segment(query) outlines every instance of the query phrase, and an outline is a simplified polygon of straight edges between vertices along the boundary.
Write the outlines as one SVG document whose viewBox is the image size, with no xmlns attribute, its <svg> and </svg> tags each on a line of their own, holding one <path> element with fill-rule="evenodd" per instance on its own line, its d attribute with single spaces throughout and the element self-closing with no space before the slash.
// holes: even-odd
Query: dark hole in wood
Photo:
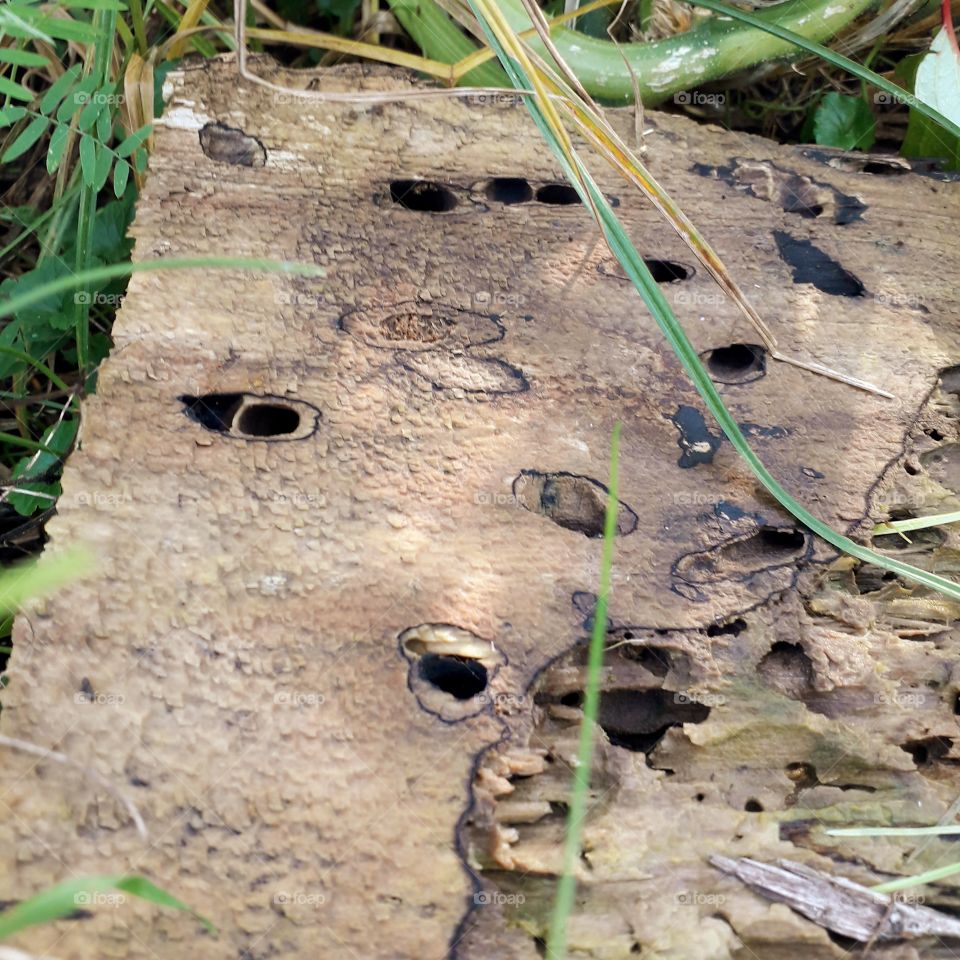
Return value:
<svg viewBox="0 0 960 960">
<path fill-rule="evenodd" d="M 237 426 L 238 431 L 249 436 L 270 437 L 292 433 L 296 431 L 300 423 L 300 414 L 293 408 L 278 404 L 262 403 L 248 406 L 241 412 Z"/>
<path fill-rule="evenodd" d="M 691 275 L 691 271 L 680 263 L 667 260 L 645 258 L 644 262 L 657 283 L 667 283 L 687 280 Z"/>
<path fill-rule="evenodd" d="M 663 689 L 649 690 L 614 690 L 602 692 L 600 700 L 597 721 L 612 744 L 632 751 L 647 753 L 651 751 L 671 727 L 685 723 L 700 723 L 706 720 L 710 712 L 709 708 L 683 694 Z"/>
<path fill-rule="evenodd" d="M 761 345 L 749 343 L 734 343 L 727 346 L 715 348 L 707 353 L 706 358 L 708 368 L 714 380 L 722 383 L 737 384 L 753 381 L 764 375 L 766 371 L 766 351 Z"/>
<path fill-rule="evenodd" d="M 713 624 L 708 627 L 706 632 L 709 637 L 713 637 L 723 635 L 730 635 L 737 636 L 746 629 L 747 625 L 745 621 L 741 618 L 737 618 L 727 623 L 721 624 Z"/>
<path fill-rule="evenodd" d="M 908 168 L 900 164 L 878 160 L 872 160 L 863 164 L 861 170 L 865 173 L 876 175 L 901 175 L 911 172 Z"/>
<path fill-rule="evenodd" d="M 806 545 L 806 535 L 801 531 L 796 529 L 769 527 L 765 526 L 761 528 L 758 535 L 763 546 L 772 551 L 793 552 L 803 549 Z"/>
<path fill-rule="evenodd" d="M 395 180 L 390 185 L 391 199 L 406 209 L 419 212 L 440 213 L 452 211 L 457 205 L 457 198 L 449 188 L 436 182 L 421 180 Z"/>
<path fill-rule="evenodd" d="M 234 417 L 243 400 L 243 394 L 237 393 L 215 393 L 194 397 L 184 395 L 178 398 L 186 407 L 186 412 L 189 417 L 207 429 L 222 432 L 227 432 L 231 430 Z"/>
<path fill-rule="evenodd" d="M 551 183 L 539 187 L 536 192 L 536 200 L 541 203 L 552 205 L 571 205 L 580 203 L 580 197 L 574 188 L 570 185 L 558 183 Z"/>
<path fill-rule="evenodd" d="M 901 745 L 901 749 L 909 753 L 918 766 L 933 763 L 943 758 L 950 750 L 953 742 L 950 738 L 934 736 L 927 738 L 909 741 Z"/>
<path fill-rule="evenodd" d="M 420 676 L 434 687 L 460 700 L 467 700 L 482 692 L 486 687 L 488 679 L 487 669 L 481 662 L 467 658 L 434 654 L 425 654 L 420 660 L 418 666 Z"/>
<path fill-rule="evenodd" d="M 533 190 L 529 182 L 525 178 L 499 177 L 490 180 L 485 191 L 486 196 L 489 200 L 507 205 L 525 203 L 533 200 Z"/>
<path fill-rule="evenodd" d="M 746 801 L 744 808 L 745 811 L 755 813 L 763 812 L 763 806 L 758 800 L 751 798 Z"/>
</svg>

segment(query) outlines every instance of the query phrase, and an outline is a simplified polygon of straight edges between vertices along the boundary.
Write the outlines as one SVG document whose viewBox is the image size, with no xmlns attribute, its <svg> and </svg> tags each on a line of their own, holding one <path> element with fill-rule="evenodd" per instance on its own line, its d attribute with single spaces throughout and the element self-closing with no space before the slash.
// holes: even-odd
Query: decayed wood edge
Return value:
<svg viewBox="0 0 960 960">
<path fill-rule="evenodd" d="M 776 866 L 747 858 L 733 859 L 715 855 L 708 859 L 714 867 L 738 879 L 765 897 L 785 904 L 820 926 L 839 934 L 865 943 L 874 940 L 903 940 L 929 936 L 960 938 L 960 921 L 926 906 L 901 902 L 887 894 L 882 894 L 842 877 L 835 877 L 794 861 L 779 859 Z"/>
</svg>

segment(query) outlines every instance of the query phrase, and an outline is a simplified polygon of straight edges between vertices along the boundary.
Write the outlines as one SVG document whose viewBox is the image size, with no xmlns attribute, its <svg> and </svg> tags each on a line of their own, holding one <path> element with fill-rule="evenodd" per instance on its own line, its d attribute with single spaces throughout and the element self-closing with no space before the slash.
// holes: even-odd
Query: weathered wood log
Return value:
<svg viewBox="0 0 960 960">
<path fill-rule="evenodd" d="M 958 794 L 956 605 L 832 556 L 769 501 L 717 430 L 514 97 L 355 105 L 298 98 L 237 82 L 230 59 L 174 72 L 134 230 L 137 259 L 212 253 L 310 260 L 327 269 L 323 280 L 231 273 L 150 273 L 133 277 L 96 395 L 86 401 L 80 446 L 68 463 L 52 547 L 88 542 L 99 552 L 97 573 L 20 616 L 4 702 L 2 732 L 61 750 L 130 791 L 152 834 L 145 846 L 118 801 L 63 766 L 12 755 L 1 770 L 2 898 L 13 901 L 76 872 L 136 870 L 165 885 L 221 926 L 215 942 L 184 917 L 132 902 L 27 934 L 16 945 L 61 957 L 364 958 L 535 958 L 552 897 L 579 715 L 583 646 L 598 576 L 600 526 L 611 426 L 623 420 L 622 478 L 605 693 L 572 946 L 581 957 L 842 957 L 824 930 L 714 871 L 708 855 L 798 860 L 861 883 L 942 862 L 951 847 L 933 842 L 904 864 L 902 844 L 826 837 L 822 823 L 936 823 Z M 958 302 L 957 189 L 944 178 L 883 161 L 779 145 L 652 113 L 649 165 L 721 253 L 789 353 L 814 359 L 890 390 L 892 402 L 769 360 L 737 313 L 649 206 L 606 170 L 596 170 L 763 458 L 804 504 L 832 524 L 868 535 L 873 518 L 958 508 Z M 282 84 L 325 90 L 403 90 L 407 78 L 361 68 L 290 75 L 261 60 L 257 68 Z M 919 535 L 906 550 L 915 562 L 956 573 L 954 533 Z M 936 956 L 943 946 L 923 943 L 887 957 Z M 927 904 L 958 904 L 950 880 Z"/>
</svg>

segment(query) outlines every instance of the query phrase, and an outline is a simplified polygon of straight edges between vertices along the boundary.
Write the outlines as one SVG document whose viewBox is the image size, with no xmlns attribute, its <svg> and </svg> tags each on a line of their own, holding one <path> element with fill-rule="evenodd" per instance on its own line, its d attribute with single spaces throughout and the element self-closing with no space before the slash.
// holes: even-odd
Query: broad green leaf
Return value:
<svg viewBox="0 0 960 960">
<path fill-rule="evenodd" d="M 146 149 L 141 147 L 134 153 L 134 167 L 138 173 L 142 173 L 146 171 L 148 163 L 148 157 Z"/>
<path fill-rule="evenodd" d="M 27 927 L 53 921 L 69 915 L 78 909 L 95 905 L 98 899 L 97 894 L 103 894 L 111 890 L 117 890 L 154 903 L 190 913 L 210 931 L 216 930 L 209 921 L 197 914 L 182 902 L 144 878 L 136 876 L 117 875 L 85 877 L 71 879 L 52 887 L 17 905 L 0 916 L 0 941 Z"/>
<path fill-rule="evenodd" d="M 103 188 L 109 176 L 115 157 L 114 153 L 108 148 L 98 142 L 96 145 L 96 160 L 93 186 L 97 194 Z"/>
<path fill-rule="evenodd" d="M 82 43 L 92 43 L 96 38 L 96 32 L 91 23 L 66 17 L 56 17 L 44 14 L 31 13 L 29 23 L 25 28 L 23 18 L 17 18 L 19 23 L 6 21 L 0 7 L 0 23 L 10 35 L 28 39 L 46 37 L 48 43 L 51 38 Z"/>
<path fill-rule="evenodd" d="M 100 115 L 107 107 L 106 93 L 102 88 L 92 92 L 81 109 L 77 123 L 78 129 L 82 132 L 89 132 Z"/>
<path fill-rule="evenodd" d="M 112 138 L 113 122 L 113 113 L 111 109 L 105 109 L 98 115 L 96 131 L 98 140 L 105 145 L 109 143 Z"/>
<path fill-rule="evenodd" d="M 19 66 L 30 67 L 45 67 L 49 64 L 47 58 L 35 52 L 16 47 L 0 47 L 0 62 L 4 62 Z"/>
<path fill-rule="evenodd" d="M 80 145 L 79 149 L 81 165 L 82 178 L 85 186 L 92 187 L 96 177 L 96 144 L 93 138 L 88 135 L 82 135 L 80 139 Z"/>
<path fill-rule="evenodd" d="M 142 127 L 130 135 L 119 144 L 116 150 L 117 155 L 122 158 L 129 157 L 149 136 L 152 131 L 152 124 L 147 124 Z"/>
<path fill-rule="evenodd" d="M 0 8 L 0 35 L 9 35 L 16 38 L 27 40 L 39 40 L 52 44 L 52 37 L 40 30 L 33 21 L 35 13 L 31 12 L 26 18 L 19 15 L 24 9 L 16 10 L 11 4 Z"/>
<path fill-rule="evenodd" d="M 10 482 L 20 489 L 27 489 L 56 496 L 61 492 L 59 482 L 35 481 L 31 478 L 43 476 L 61 463 L 69 451 L 75 439 L 79 422 L 76 417 L 68 417 L 49 427 L 42 435 L 40 441 L 47 449 L 34 456 L 24 457 L 14 468 Z M 20 515 L 29 516 L 38 511 L 49 507 L 53 504 L 48 498 L 34 496 L 24 493 L 11 493 L 7 499 Z"/>
<path fill-rule="evenodd" d="M 65 121 L 71 119 L 76 112 L 86 107 L 96 89 L 96 78 L 90 75 L 83 78 L 68 92 L 57 110 L 56 116 L 59 121 Z"/>
<path fill-rule="evenodd" d="M 70 135 L 70 129 L 68 125 L 64 124 L 57 124 L 52 135 L 48 146 L 46 164 L 48 173 L 52 174 L 59 166 L 62 160 Z"/>
<path fill-rule="evenodd" d="M 129 164 L 124 160 L 118 160 L 114 168 L 113 181 L 113 187 L 116 198 L 122 197 L 126 188 L 128 181 L 130 169 Z"/>
<path fill-rule="evenodd" d="M 22 155 L 34 145 L 45 132 L 50 122 L 48 118 L 41 115 L 34 118 L 15 139 L 0 158 L 0 162 L 9 163 Z"/>
<path fill-rule="evenodd" d="M 78 80 L 81 69 L 80 64 L 75 64 L 63 73 L 46 91 L 40 101 L 40 112 L 49 115 L 59 104 L 63 98 Z"/>
<path fill-rule="evenodd" d="M 869 150 L 875 142 L 875 121 L 869 106 L 862 98 L 849 96 L 832 91 L 824 96 L 816 108 L 814 116 L 814 133 L 816 143 L 848 150 L 856 149 Z"/>
<path fill-rule="evenodd" d="M 28 112 L 26 108 L 18 106 L 8 106 L 0 110 L 0 129 L 12 125 L 25 117 Z"/>
<path fill-rule="evenodd" d="M 960 124 L 960 64 L 947 31 L 942 29 L 933 40 L 930 50 L 920 61 L 916 68 L 913 87 L 916 96 L 932 106 L 956 123 Z M 960 138 L 943 131 L 919 111 L 911 107 L 907 132 L 900 152 L 909 157 L 943 157 L 946 161 L 946 169 L 960 170 Z"/>
<path fill-rule="evenodd" d="M 30 90 L 4 76 L 0 75 L 0 94 L 19 100 L 28 102 L 32 100 L 34 95 Z"/>
<path fill-rule="evenodd" d="M 123 12 L 128 9 L 127 4 L 116 0 L 58 0 L 59 6 L 67 8 L 73 8 L 85 10 L 103 10 Z"/>
</svg>

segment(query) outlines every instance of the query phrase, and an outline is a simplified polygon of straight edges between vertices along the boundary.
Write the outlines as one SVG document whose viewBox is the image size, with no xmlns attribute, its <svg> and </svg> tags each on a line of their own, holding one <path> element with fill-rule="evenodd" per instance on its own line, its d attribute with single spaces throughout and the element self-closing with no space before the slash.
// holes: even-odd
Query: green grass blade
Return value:
<svg viewBox="0 0 960 960">
<path fill-rule="evenodd" d="M 117 890 L 157 904 L 188 912 L 197 919 L 211 932 L 216 932 L 212 924 L 173 896 L 142 877 L 119 875 L 115 876 L 104 875 L 70 879 L 45 890 L 0 915 L 0 942 L 28 927 L 54 921 L 90 906 L 95 906 L 99 895 L 111 890 Z"/>
<path fill-rule="evenodd" d="M 741 9 L 715 0 L 686 0 L 684 1 L 745 23 L 778 37 L 822 58 L 835 66 L 848 71 L 863 81 L 879 88 L 890 94 L 898 100 L 906 103 L 935 122 L 954 136 L 960 137 L 960 127 L 942 114 L 903 88 L 889 81 L 863 65 L 821 44 L 806 38 L 769 20 L 765 20 Z"/>
<path fill-rule="evenodd" d="M 56 294 L 86 286 L 99 284 L 128 274 L 168 269 L 221 269 L 275 272 L 306 276 L 325 276 L 324 270 L 316 265 L 286 261 L 232 257 L 163 258 L 135 263 L 126 262 L 88 269 L 76 274 L 65 276 L 11 298 L 0 304 L 0 318 L 11 315 Z"/>
<path fill-rule="evenodd" d="M 920 874 L 904 877 L 871 887 L 872 890 L 878 893 L 891 893 L 940 880 L 960 872 L 960 863 L 953 863 L 943 867 L 937 868 Z"/>
<path fill-rule="evenodd" d="M 92 566 L 92 559 L 86 551 L 80 548 L 73 548 L 65 552 L 54 554 L 45 554 L 42 563 L 31 561 L 17 565 L 0 575 L 0 615 L 16 611 L 29 598 L 43 595 L 80 576 Z"/>
<path fill-rule="evenodd" d="M 950 512 L 951 513 L 933 515 L 893 521 L 875 526 L 873 531 L 874 535 L 894 533 L 905 533 L 953 523 L 960 522 L 960 511 Z"/>
<path fill-rule="evenodd" d="M 830 829 L 825 831 L 828 836 L 867 837 L 919 837 L 960 834 L 960 826 L 930 826 L 928 827 L 900 827 L 878 828 L 840 828 Z"/>
<path fill-rule="evenodd" d="M 551 920 L 546 953 L 548 960 L 562 960 L 566 953 L 566 929 L 568 917 L 572 910 L 576 887 L 575 870 L 579 861 L 583 822 L 586 812 L 593 753 L 593 740 L 599 701 L 599 684 L 605 645 L 607 614 L 617 517 L 619 509 L 618 483 L 619 450 L 621 426 L 618 421 L 614 427 L 611 442 L 609 484 L 605 518 L 599 589 L 590 640 L 582 719 L 576 765 L 573 771 L 574 780 L 568 813 L 563 855 L 563 869 L 558 884 Z"/>
</svg>

